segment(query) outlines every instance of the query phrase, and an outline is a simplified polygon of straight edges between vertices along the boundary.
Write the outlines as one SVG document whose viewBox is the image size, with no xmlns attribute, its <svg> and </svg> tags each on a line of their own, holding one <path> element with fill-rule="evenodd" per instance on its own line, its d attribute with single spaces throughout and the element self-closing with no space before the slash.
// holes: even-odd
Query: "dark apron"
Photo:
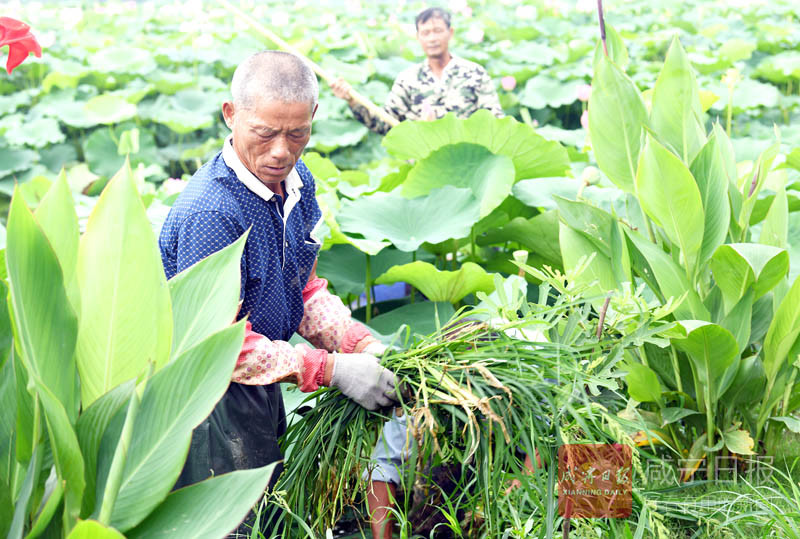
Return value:
<svg viewBox="0 0 800 539">
<path fill-rule="evenodd" d="M 175 489 L 190 485 L 208 478 L 236 470 L 258 468 L 282 459 L 277 439 L 284 434 L 286 427 L 285 409 L 279 384 L 256 386 L 231 383 L 228 389 L 208 418 L 194 429 L 189 453 Z M 277 533 L 274 523 L 265 522 L 266 515 L 262 515 L 262 533 L 269 538 Z M 283 470 L 281 462 L 275 468 L 269 484 L 271 490 Z M 250 527 L 245 523 L 252 522 L 252 513 L 238 531 L 249 536 Z"/>
</svg>

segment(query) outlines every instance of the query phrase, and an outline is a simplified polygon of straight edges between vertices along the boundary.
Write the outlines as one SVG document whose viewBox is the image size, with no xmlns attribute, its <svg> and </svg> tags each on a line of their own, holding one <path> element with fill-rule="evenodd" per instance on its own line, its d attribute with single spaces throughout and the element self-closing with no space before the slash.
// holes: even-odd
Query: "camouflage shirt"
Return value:
<svg viewBox="0 0 800 539">
<path fill-rule="evenodd" d="M 427 61 L 404 70 L 396 79 L 383 107 L 386 112 L 400 121 L 407 120 L 421 120 L 431 117 L 440 118 L 449 112 L 453 112 L 460 118 L 466 118 L 479 109 L 488 109 L 497 117 L 504 116 L 494 85 L 484 68 L 473 62 L 453 56 L 442 72 L 441 79 L 435 77 Z M 385 134 L 391 127 L 381 120 L 372 116 L 364 106 L 356 105 L 350 107 L 358 120 L 377 133 Z"/>
</svg>

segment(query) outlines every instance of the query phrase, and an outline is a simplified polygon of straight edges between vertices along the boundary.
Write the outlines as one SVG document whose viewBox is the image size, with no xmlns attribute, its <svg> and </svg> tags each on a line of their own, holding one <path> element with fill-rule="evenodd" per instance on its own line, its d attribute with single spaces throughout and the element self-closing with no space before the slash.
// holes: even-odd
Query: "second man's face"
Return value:
<svg viewBox="0 0 800 539">
<path fill-rule="evenodd" d="M 417 32 L 417 38 L 421 45 L 426 57 L 441 57 L 447 55 L 449 42 L 453 35 L 453 29 L 448 27 L 444 20 L 434 17 L 419 25 Z"/>
</svg>

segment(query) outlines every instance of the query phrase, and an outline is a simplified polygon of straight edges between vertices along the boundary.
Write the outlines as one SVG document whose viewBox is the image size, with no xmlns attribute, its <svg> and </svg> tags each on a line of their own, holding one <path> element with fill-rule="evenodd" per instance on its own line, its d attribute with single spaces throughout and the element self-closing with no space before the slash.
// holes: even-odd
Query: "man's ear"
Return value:
<svg viewBox="0 0 800 539">
<path fill-rule="evenodd" d="M 311 117 L 313 121 L 313 119 L 315 114 L 318 108 L 319 104 L 315 104 L 313 109 L 312 112 Z"/>
<path fill-rule="evenodd" d="M 235 110 L 233 103 L 229 101 L 225 101 L 222 106 L 222 111 L 224 120 L 228 128 L 232 130 L 233 128 L 233 118 Z"/>
</svg>

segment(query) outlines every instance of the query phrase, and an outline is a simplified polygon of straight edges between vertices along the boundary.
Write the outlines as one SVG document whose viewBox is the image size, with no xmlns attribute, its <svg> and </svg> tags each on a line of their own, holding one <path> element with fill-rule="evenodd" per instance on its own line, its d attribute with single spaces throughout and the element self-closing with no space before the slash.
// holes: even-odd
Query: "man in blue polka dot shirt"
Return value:
<svg viewBox="0 0 800 539">
<path fill-rule="evenodd" d="M 196 172 L 171 209 L 160 234 L 159 246 L 168 279 L 249 232 L 241 262 L 241 307 L 238 317 L 248 319 L 245 342 L 229 388 L 209 418 L 195 430 L 190 452 L 177 486 L 181 486 L 236 469 L 256 468 L 282 458 L 277 441 L 287 428 L 279 382 L 294 382 L 304 391 L 313 391 L 321 385 L 334 386 L 368 410 L 390 405 L 395 398 L 395 376 L 376 359 L 385 349 L 363 325 L 353 320 L 341 300 L 327 291 L 327 282 L 315 276 L 316 258 L 321 243 L 314 233 L 322 216 L 315 197 L 315 181 L 300 157 L 309 139 L 318 97 L 317 79 L 303 60 L 286 52 L 266 51 L 251 56 L 236 68 L 231 85 L 232 99 L 222 105 L 224 120 L 232 132 L 220 152 Z M 287 342 L 296 331 L 317 347 L 293 346 Z"/>
</svg>

